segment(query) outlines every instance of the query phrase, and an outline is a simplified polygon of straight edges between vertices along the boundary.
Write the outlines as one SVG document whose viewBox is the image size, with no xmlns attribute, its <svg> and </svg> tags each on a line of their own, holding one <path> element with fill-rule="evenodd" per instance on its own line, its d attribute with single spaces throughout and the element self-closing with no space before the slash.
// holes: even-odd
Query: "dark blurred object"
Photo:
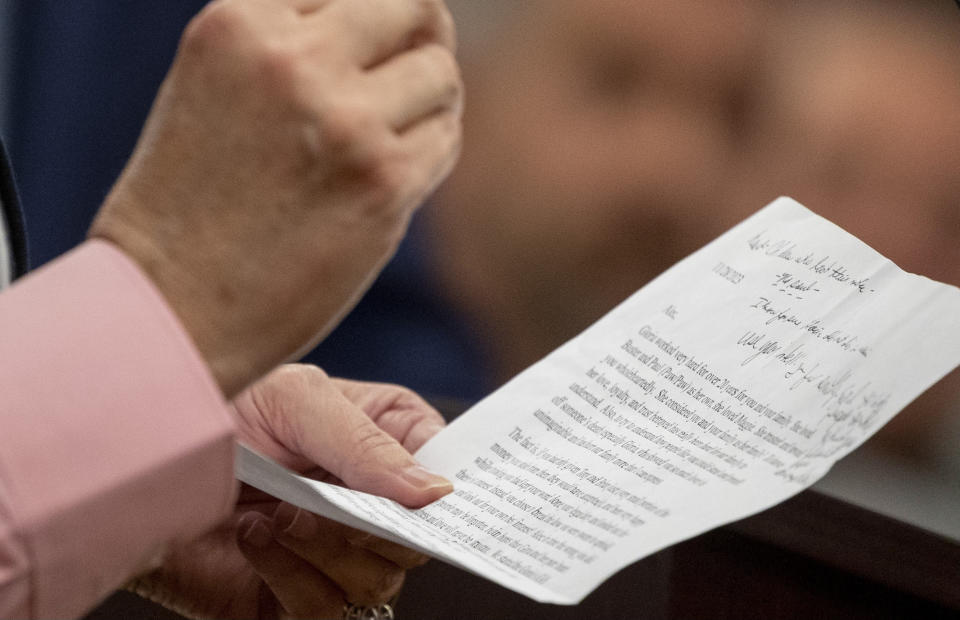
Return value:
<svg viewBox="0 0 960 620">
<path fill-rule="evenodd" d="M 437 282 L 429 277 L 424 261 L 424 246 L 428 244 L 417 215 L 396 255 L 358 305 L 324 341 L 305 357 L 304 361 L 321 366 L 331 375 L 404 385 L 433 400 L 440 395 L 475 401 L 487 395 L 494 386 L 477 335 L 468 325 L 444 300 Z"/>
<path fill-rule="evenodd" d="M 769 511 L 674 546 L 638 562 L 612 577 L 578 606 L 543 605 L 438 561 L 411 572 L 397 607 L 400 620 L 462 619 L 467 620 L 552 620 L 596 618 L 606 620 L 677 619 L 786 619 L 835 618 L 874 620 L 888 618 L 960 618 L 960 542 L 944 539 L 907 525 L 808 490 Z M 88 616 L 88 620 L 127 617 L 167 620 L 180 617 L 127 593 L 117 594 Z"/>
<path fill-rule="evenodd" d="M 11 0 L 8 48 L 10 60 L 6 125 L 8 144 L 19 183 L 34 265 L 41 265 L 82 241 L 93 215 L 126 162 L 161 81 L 173 57 L 181 30 L 207 0 L 165 0 L 161 2 L 104 2 L 97 0 L 74 0 L 68 3 L 51 0 Z"/>
</svg>

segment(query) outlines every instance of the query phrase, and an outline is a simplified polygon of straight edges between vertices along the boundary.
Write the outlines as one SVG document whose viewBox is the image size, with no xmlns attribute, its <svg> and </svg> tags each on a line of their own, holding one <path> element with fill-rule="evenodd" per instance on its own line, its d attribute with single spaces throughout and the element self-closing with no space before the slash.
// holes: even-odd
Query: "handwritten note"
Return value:
<svg viewBox="0 0 960 620">
<path fill-rule="evenodd" d="M 676 542 L 779 503 L 822 477 L 835 461 L 854 449 L 924 390 L 960 363 L 960 290 L 904 272 L 858 240 L 790 199 L 781 198 L 661 275 L 585 331 L 472 408 L 420 450 L 418 460 L 455 481 L 456 492 L 421 510 L 409 511 L 389 501 L 298 477 L 245 450 L 237 466 L 240 478 L 301 506 L 420 550 L 541 601 L 573 604 L 623 566 Z"/>
</svg>

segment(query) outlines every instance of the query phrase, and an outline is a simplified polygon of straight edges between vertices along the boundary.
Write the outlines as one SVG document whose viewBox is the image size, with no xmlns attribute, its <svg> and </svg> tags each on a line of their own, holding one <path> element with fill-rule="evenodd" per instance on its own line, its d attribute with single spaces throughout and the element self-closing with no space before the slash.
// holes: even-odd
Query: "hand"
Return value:
<svg viewBox="0 0 960 620">
<path fill-rule="evenodd" d="M 455 29 L 442 0 L 215 0 L 189 25 L 133 156 L 95 220 L 89 234 L 112 241 L 136 261 L 155 282 L 194 339 L 228 398 L 276 365 L 317 343 L 358 299 L 402 239 L 411 212 L 451 168 L 459 148 L 462 87 L 453 54 Z"/>
<path fill-rule="evenodd" d="M 131 589 L 186 616 L 197 618 L 340 618 L 345 602 L 371 606 L 388 601 L 400 590 L 405 570 L 422 564 L 426 558 L 418 553 L 287 505 L 253 488 L 243 486 L 234 515 L 218 529 L 197 540 L 174 546 L 160 568 L 134 581 Z M 409 455 L 444 426 L 438 413 L 413 393 L 397 386 L 332 379 L 313 366 L 290 365 L 279 368 L 239 396 L 233 404 L 240 423 L 240 441 L 286 466 L 315 477 L 344 481 L 352 488 L 386 496 L 412 507 L 425 505 L 453 489 L 447 480 L 425 472 Z"/>
</svg>

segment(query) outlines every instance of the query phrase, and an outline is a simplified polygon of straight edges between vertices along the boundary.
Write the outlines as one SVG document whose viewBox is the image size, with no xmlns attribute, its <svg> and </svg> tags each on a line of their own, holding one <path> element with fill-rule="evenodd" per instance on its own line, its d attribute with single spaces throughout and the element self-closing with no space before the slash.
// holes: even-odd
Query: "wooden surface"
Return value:
<svg viewBox="0 0 960 620">
<path fill-rule="evenodd" d="M 728 530 L 740 536 L 774 545 L 785 552 L 808 558 L 818 563 L 956 610 L 960 610 L 960 542 L 943 538 L 895 520 L 851 505 L 819 493 L 807 491 L 755 517 L 728 526 Z"/>
</svg>

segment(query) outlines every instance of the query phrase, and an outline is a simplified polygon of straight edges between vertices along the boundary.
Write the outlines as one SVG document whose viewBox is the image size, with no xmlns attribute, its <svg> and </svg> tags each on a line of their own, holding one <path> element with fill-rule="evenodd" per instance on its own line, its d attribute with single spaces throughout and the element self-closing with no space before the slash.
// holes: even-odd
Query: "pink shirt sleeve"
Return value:
<svg viewBox="0 0 960 620">
<path fill-rule="evenodd" d="M 224 399 L 191 341 L 158 292 L 130 260 L 107 242 L 92 241 L 20 281 L 0 296 L 0 618 L 80 616 L 163 550 L 170 541 L 196 536 L 226 517 L 234 503 L 233 452 L 233 422 Z"/>
</svg>

